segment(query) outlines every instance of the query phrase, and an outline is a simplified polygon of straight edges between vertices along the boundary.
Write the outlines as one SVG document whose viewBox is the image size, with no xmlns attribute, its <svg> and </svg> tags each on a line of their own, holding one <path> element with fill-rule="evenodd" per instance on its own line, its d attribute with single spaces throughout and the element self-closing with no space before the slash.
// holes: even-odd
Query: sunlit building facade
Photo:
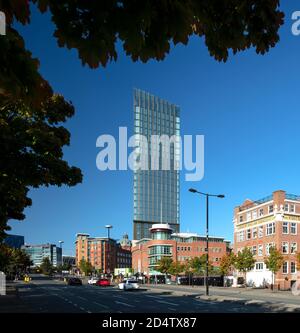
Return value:
<svg viewBox="0 0 300 333">
<path fill-rule="evenodd" d="M 149 167 L 148 170 L 134 170 L 134 206 L 133 229 L 133 239 L 138 240 L 151 237 L 149 230 L 154 223 L 168 223 L 174 232 L 179 232 L 179 225 L 180 221 L 179 210 L 179 170 L 174 166 L 181 153 L 177 145 L 180 134 L 180 111 L 179 107 L 166 101 L 141 90 L 134 89 L 134 133 L 138 137 L 136 146 L 141 147 L 141 152 L 145 152 L 143 144 L 141 142 L 141 135 L 147 139 L 148 144 L 146 154 L 147 163 Z M 150 147 L 151 139 L 153 135 L 161 136 L 166 135 L 170 138 L 175 138 L 175 141 L 171 141 L 169 153 L 170 163 L 170 168 L 167 170 L 162 168 L 162 145 L 160 144 L 155 152 L 158 157 L 158 170 L 153 170 L 152 158 L 155 147 Z"/>
</svg>

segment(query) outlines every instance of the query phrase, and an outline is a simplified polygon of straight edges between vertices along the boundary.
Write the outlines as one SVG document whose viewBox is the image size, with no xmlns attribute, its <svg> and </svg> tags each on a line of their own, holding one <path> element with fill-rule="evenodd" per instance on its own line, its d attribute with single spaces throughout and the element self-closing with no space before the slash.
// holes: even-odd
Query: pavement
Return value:
<svg viewBox="0 0 300 333">
<path fill-rule="evenodd" d="M 104 287 L 92 286 L 85 284 L 81 286 L 68 286 L 64 282 L 50 279 L 42 276 L 35 276 L 30 283 L 19 282 L 8 284 L 9 290 L 6 296 L 0 296 L 0 313 L 239 313 L 284 312 L 300 312 L 300 296 L 294 296 L 290 294 L 267 295 L 265 291 L 245 290 L 231 290 L 234 288 L 211 288 L 211 293 L 209 297 L 204 296 L 204 287 L 175 286 L 171 285 L 142 285 L 139 291 L 127 291 L 119 290 L 116 286 Z"/>
</svg>

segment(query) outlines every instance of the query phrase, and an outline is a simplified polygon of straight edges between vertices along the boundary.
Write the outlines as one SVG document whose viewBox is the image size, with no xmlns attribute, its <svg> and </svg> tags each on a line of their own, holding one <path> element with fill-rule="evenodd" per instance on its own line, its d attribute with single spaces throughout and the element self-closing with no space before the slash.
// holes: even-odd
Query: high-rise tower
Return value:
<svg viewBox="0 0 300 333">
<path fill-rule="evenodd" d="M 179 140 L 180 132 L 180 108 L 177 106 L 141 90 L 135 88 L 134 93 L 134 134 L 143 135 L 149 144 L 147 154 L 147 162 L 149 165 L 149 170 L 134 170 L 134 206 L 133 229 L 133 240 L 139 240 L 143 238 L 150 238 L 150 229 L 153 223 L 168 223 L 175 233 L 179 231 L 179 170 L 174 167 L 175 160 L 178 160 L 180 153 L 178 146 L 173 143 L 170 146 L 169 154 L 170 160 L 170 169 L 165 171 L 162 167 L 162 146 L 160 143 L 158 151 L 160 155 L 159 160 L 159 169 L 155 170 L 151 169 L 151 151 L 150 144 L 152 135 L 175 137 Z"/>
</svg>

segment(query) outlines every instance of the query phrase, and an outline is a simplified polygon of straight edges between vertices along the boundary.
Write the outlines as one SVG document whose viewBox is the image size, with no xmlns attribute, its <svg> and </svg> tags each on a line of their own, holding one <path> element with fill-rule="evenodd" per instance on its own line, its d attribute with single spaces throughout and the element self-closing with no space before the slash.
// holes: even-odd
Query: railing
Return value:
<svg viewBox="0 0 300 333">
<path fill-rule="evenodd" d="M 242 207 L 240 207 L 240 211 L 243 211 L 253 207 L 264 203 L 272 200 L 273 199 L 273 195 L 270 195 L 268 196 L 258 200 L 253 201 L 247 205 Z"/>
<path fill-rule="evenodd" d="M 288 194 L 286 194 L 286 199 L 298 201 L 300 201 L 300 195 Z"/>
</svg>

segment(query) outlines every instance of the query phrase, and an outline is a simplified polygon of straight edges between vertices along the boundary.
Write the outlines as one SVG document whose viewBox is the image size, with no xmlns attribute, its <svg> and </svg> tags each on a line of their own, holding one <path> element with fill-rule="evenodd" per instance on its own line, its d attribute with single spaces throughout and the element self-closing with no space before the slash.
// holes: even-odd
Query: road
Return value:
<svg viewBox="0 0 300 333">
<path fill-rule="evenodd" d="M 224 303 L 209 301 L 205 301 L 198 299 L 193 296 L 179 296 L 144 288 L 137 291 L 124 291 L 120 290 L 115 287 L 100 287 L 87 285 L 79 286 L 69 286 L 62 282 L 49 279 L 45 277 L 36 277 L 28 284 L 18 283 L 18 294 L 19 300 L 22 304 L 22 311 L 32 313 L 208 313 L 212 312 L 217 313 L 247 313 L 268 312 L 268 309 L 260 305 L 252 305 L 246 306 L 242 304 L 234 303 Z"/>
</svg>

